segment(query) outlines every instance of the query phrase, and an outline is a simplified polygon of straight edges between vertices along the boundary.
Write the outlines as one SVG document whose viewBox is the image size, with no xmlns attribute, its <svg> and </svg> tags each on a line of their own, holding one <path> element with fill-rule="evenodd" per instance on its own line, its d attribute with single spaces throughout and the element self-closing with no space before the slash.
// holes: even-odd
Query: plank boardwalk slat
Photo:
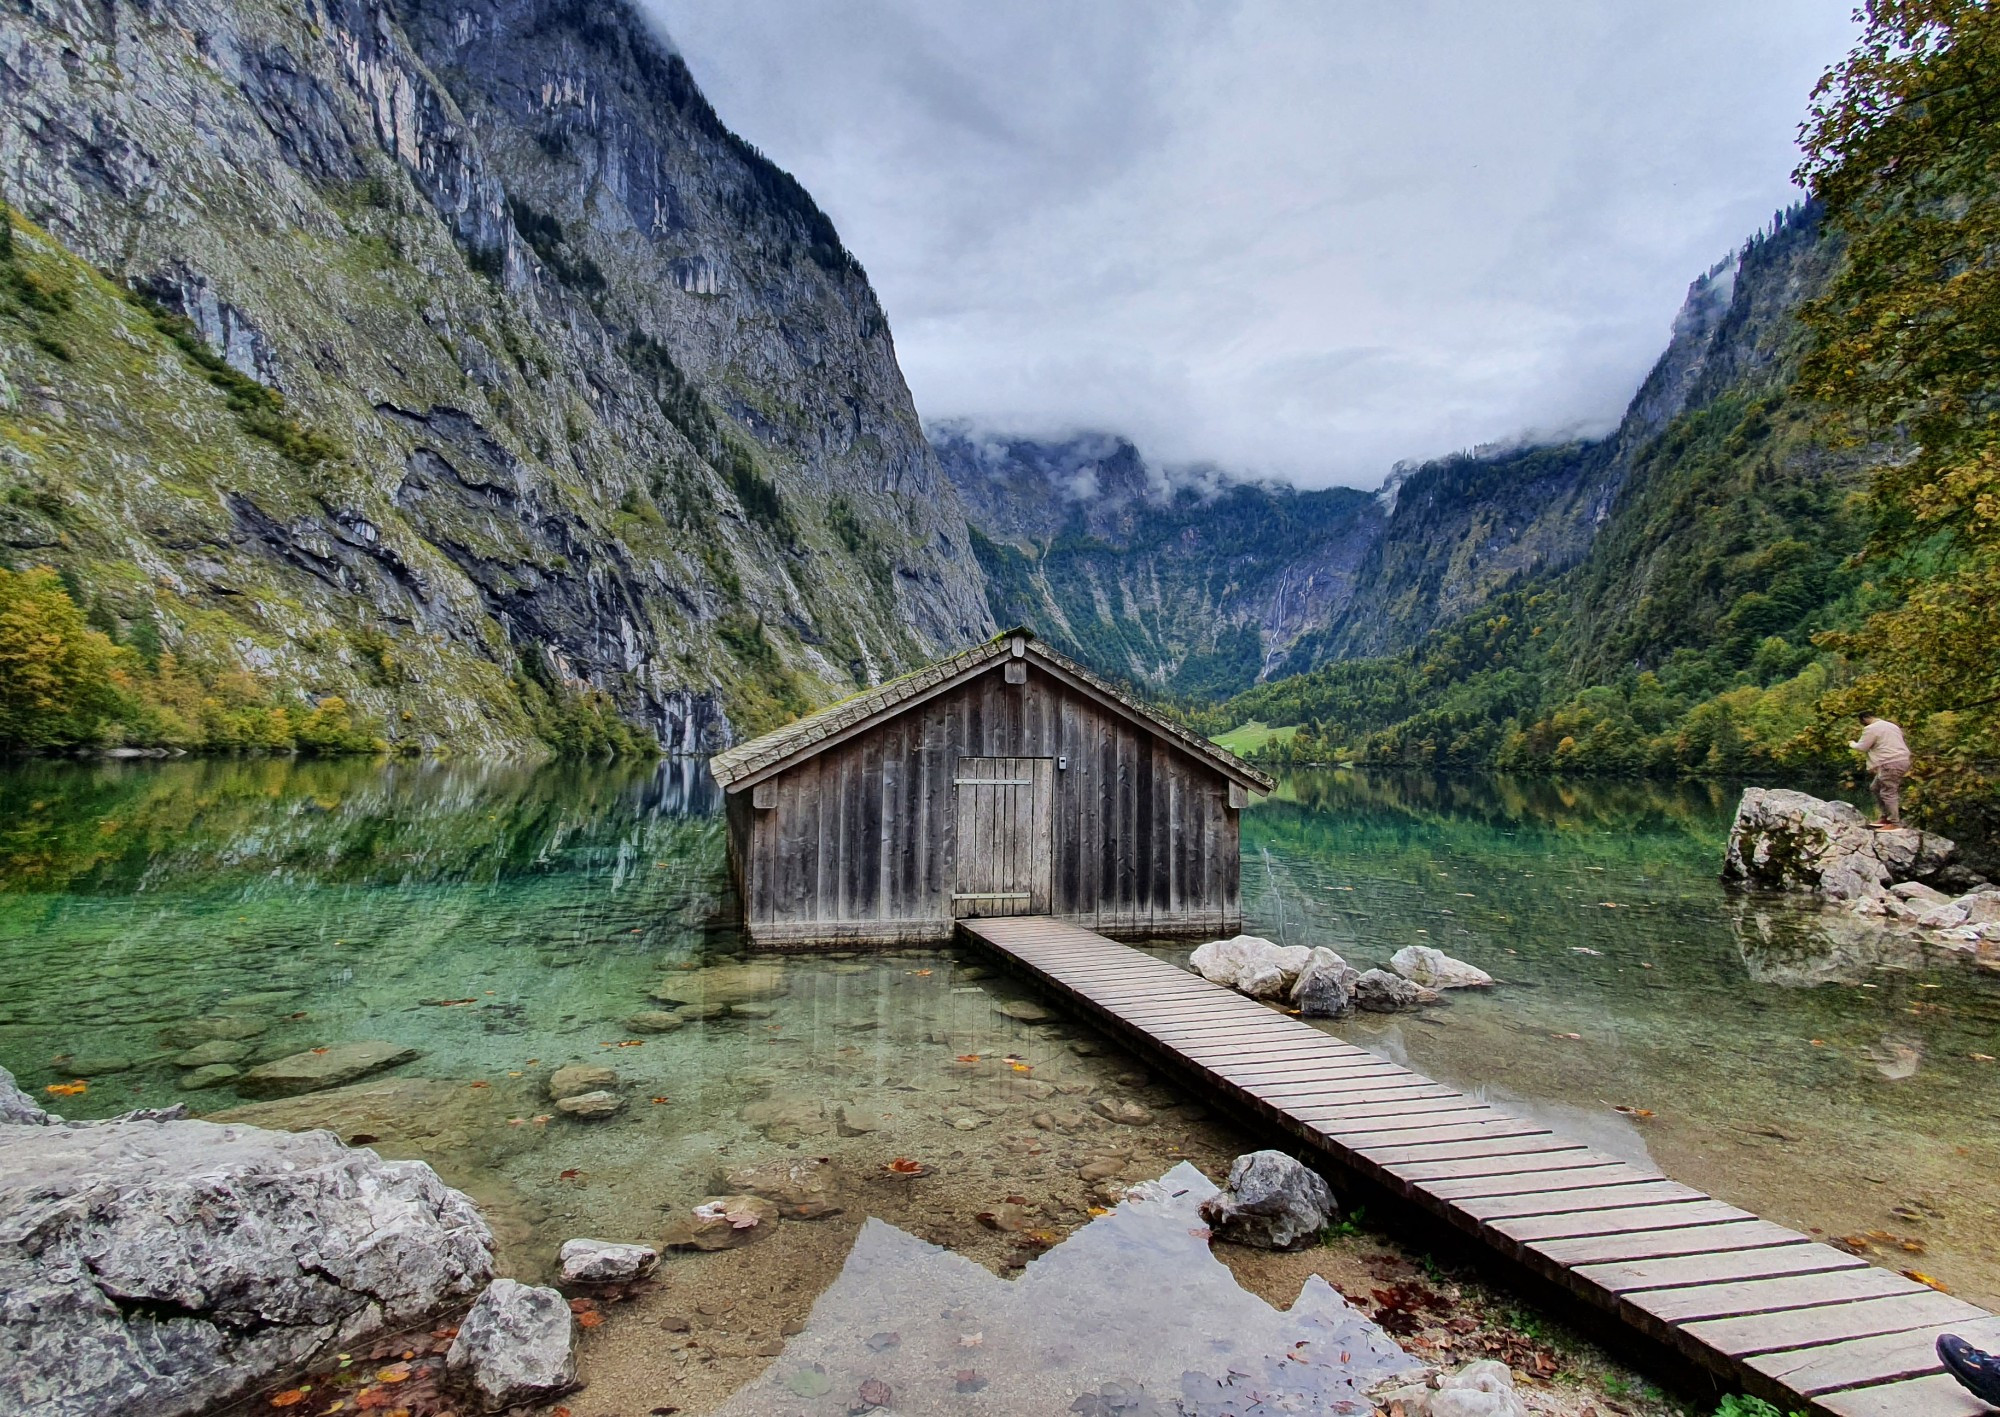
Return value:
<svg viewBox="0 0 2000 1417">
<path fill-rule="evenodd" d="M 1949 1331 L 1986 1350 L 2000 1348 L 2000 1320 L 1988 1319 L 1970 1323 L 1936 1325 L 1892 1334 L 1757 1356 L 1749 1360 L 1750 1367 L 1784 1383 L 1796 1392 L 1815 1394 L 1850 1388 L 1867 1383 L 1891 1383 L 1944 1371 L 1936 1352 L 1936 1339 Z"/>
<path fill-rule="evenodd" d="M 1971 1322 L 1986 1316 L 1982 1310 L 1934 1290 L 1921 1293 L 1746 1317 L 1710 1320 L 1685 1325 L 1683 1329 L 1714 1349 L 1739 1357 L 1900 1332 L 1932 1325 Z"/>
<path fill-rule="evenodd" d="M 1609 1291 L 1622 1294 L 1655 1289 L 1779 1277 L 1792 1274 L 1821 1273 L 1870 1268 L 1867 1261 L 1828 1246 L 1810 1243 L 1795 1243 L 1748 1250 L 1581 1266 L 1576 1269 L 1579 1276 Z"/>
<path fill-rule="evenodd" d="M 1944 1374 L 1933 1349 L 1938 1333 L 1954 1330 L 1989 1348 L 2000 1347 L 2000 1318 L 1753 1215 L 1424 1076 L 1158 958 L 1049 916 L 960 920 L 959 929 L 1109 1033 L 1290 1134 L 1331 1163 L 1382 1185 L 1708 1368 L 1727 1382 L 1823 1417 L 1975 1417 L 1988 1411 Z"/>
<path fill-rule="evenodd" d="M 1759 1314 L 1838 1303 L 1848 1300 L 1879 1298 L 1925 1292 L 1925 1288 L 1887 1269 L 1869 1266 L 1864 1269 L 1730 1283 L 1701 1284 L 1694 1287 L 1642 1292 L 1628 1299 L 1636 1307 L 1668 1322 Z"/>
</svg>

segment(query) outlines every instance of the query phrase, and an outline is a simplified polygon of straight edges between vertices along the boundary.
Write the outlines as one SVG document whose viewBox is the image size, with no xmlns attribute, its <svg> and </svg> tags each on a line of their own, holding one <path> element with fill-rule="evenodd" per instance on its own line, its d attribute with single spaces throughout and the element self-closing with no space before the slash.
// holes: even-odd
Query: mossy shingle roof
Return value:
<svg viewBox="0 0 2000 1417">
<path fill-rule="evenodd" d="M 1273 779 L 1212 742 L 1146 708 L 1103 679 L 1035 639 L 1030 631 L 1018 628 L 904 676 L 862 692 L 712 757 L 710 767 L 717 781 L 726 788 L 806 756 L 868 721 L 891 718 L 902 706 L 954 681 L 966 679 L 1011 656 L 1015 639 L 1024 641 L 1024 656 L 1080 684 L 1135 721 L 1246 786 L 1267 793 L 1275 786 Z"/>
</svg>

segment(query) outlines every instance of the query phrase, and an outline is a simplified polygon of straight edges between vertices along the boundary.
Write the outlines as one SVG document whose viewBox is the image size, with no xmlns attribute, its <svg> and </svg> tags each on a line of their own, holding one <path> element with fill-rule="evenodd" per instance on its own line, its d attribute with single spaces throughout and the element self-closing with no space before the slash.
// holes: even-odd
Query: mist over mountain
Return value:
<svg viewBox="0 0 2000 1417">
<path fill-rule="evenodd" d="M 1693 279 L 1662 353 L 1613 432 L 1600 439 L 1484 449 L 1395 470 L 1376 494 L 1311 492 L 1208 473 L 1193 487 L 1148 464 L 1131 441 L 1102 432 L 1045 440 L 984 432 L 966 423 L 933 424 L 930 438 L 969 513 L 995 619 L 1029 621 L 1103 671 L 1173 694 L 1212 698 L 1341 662 L 1402 653 L 1507 594 L 1526 595 L 1561 585 L 1586 629 L 1576 649 L 1607 673 L 1604 646 L 1621 640 L 1637 607 L 1680 589 L 1653 584 L 1664 553 L 1680 539 L 1715 529 L 1692 511 L 1658 526 L 1658 503 L 1674 498 L 1687 469 L 1669 434 L 1758 397 L 1780 397 L 1799 338 L 1792 312 L 1823 283 L 1833 254 L 1810 208 L 1777 215 L 1770 229 Z M 1802 442 L 1794 456 L 1852 479 L 1858 465 L 1825 457 Z M 1775 495 L 1783 469 L 1747 470 L 1750 496 Z M 1845 531 L 1794 523 L 1781 535 L 1844 543 Z"/>
</svg>

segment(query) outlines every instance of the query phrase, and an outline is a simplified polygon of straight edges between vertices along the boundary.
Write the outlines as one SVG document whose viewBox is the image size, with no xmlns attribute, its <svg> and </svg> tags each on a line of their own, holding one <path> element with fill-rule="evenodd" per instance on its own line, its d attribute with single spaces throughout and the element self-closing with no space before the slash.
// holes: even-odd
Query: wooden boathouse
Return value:
<svg viewBox="0 0 2000 1417">
<path fill-rule="evenodd" d="M 1018 629 L 716 755 L 710 766 L 726 797 L 730 860 L 751 941 L 784 947 L 943 941 L 960 919 L 1010 915 L 1049 915 L 1116 938 L 1233 934 L 1240 930 L 1238 811 L 1274 782 L 1233 755 L 1152 711 Z"/>
</svg>

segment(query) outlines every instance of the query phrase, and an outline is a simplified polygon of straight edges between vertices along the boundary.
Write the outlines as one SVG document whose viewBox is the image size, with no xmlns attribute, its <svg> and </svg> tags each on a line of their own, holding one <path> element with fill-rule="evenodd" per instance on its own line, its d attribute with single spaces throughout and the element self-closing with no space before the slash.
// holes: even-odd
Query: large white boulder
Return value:
<svg viewBox="0 0 2000 1417">
<path fill-rule="evenodd" d="M 1266 1249 L 1286 1250 L 1302 1248 L 1315 1242 L 1321 1231 L 1338 1217 L 1334 1197 L 1325 1180 L 1288 1154 L 1273 1150 L 1264 1150 L 1236 1157 L 1226 1187 L 1200 1204 L 1200 1213 L 1216 1238 Z"/>
<path fill-rule="evenodd" d="M 1205 979 L 1259 998 L 1276 999 L 1284 998 L 1312 958 L 1312 950 L 1304 946 L 1282 946 L 1262 937 L 1240 935 L 1229 939 L 1205 943 L 1194 951 L 1189 962 Z"/>
<path fill-rule="evenodd" d="M 1392 969 L 1404 978 L 1420 986 L 1433 989 L 1488 987 L 1494 984 L 1493 978 L 1483 970 L 1447 955 L 1431 946 L 1408 946 L 1393 955 L 1390 962 Z"/>
<path fill-rule="evenodd" d="M 94 1417 L 114 1411 L 173 1417 L 216 1410 L 280 1376 L 300 1371 L 380 1330 L 410 1324 L 475 1295 L 490 1277 L 492 1237 L 472 1203 L 419 1161 L 386 1162 L 368 1150 L 348 1148 L 329 1132 L 293 1133 L 176 1119 L 0 1126 L 0 1406 L 48 1417 Z"/>
<path fill-rule="evenodd" d="M 507 1278 L 495 1279 L 462 1320 L 446 1356 L 446 1370 L 453 1380 L 470 1391 L 483 1410 L 489 1413 L 562 1395 L 576 1385 L 573 1314 L 565 1297 L 553 1288 L 528 1286 Z"/>
<path fill-rule="evenodd" d="M 1956 857 L 1956 844 L 1946 838 L 1910 828 L 1879 831 L 1870 829 L 1863 814 L 1847 802 L 1823 800 L 1791 789 L 1748 788 L 1739 803 L 1722 871 L 1723 879 L 1761 888 L 1811 893 L 1839 902 L 1882 898 L 1894 883 L 1927 880 L 1946 870 Z"/>
<path fill-rule="evenodd" d="M 29 1096 L 16 1085 L 13 1075 L 5 1067 L 0 1067 L 0 1125 L 11 1124 L 37 1126 L 48 1125 L 54 1119 Z"/>
</svg>

